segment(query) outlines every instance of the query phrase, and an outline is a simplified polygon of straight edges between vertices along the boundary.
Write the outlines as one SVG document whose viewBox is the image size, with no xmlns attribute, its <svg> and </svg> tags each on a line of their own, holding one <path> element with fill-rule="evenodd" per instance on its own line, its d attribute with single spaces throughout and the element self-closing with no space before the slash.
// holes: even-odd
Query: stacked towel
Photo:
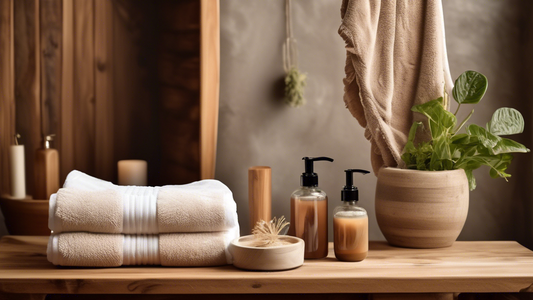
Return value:
<svg viewBox="0 0 533 300">
<path fill-rule="evenodd" d="M 232 264 L 232 257 L 228 250 L 229 243 L 240 235 L 236 209 L 236 205 L 231 192 L 224 184 L 215 180 L 205 180 L 185 185 L 155 187 L 117 186 L 109 182 L 98 179 L 78 171 L 72 171 L 68 176 L 62 189 L 50 197 L 49 226 L 52 231 L 48 246 L 48 260 L 54 264 L 68 266 L 112 266 L 146 264 L 160 264 L 166 266 L 207 266 Z"/>
<path fill-rule="evenodd" d="M 442 6 L 441 0 L 420 1 L 400 0 L 393 1 L 385 0 L 343 0 L 341 8 L 342 23 L 339 29 L 339 33 L 346 43 L 347 57 L 345 70 L 346 74 L 344 100 L 348 109 L 365 129 L 365 137 L 371 141 L 372 150 L 371 155 L 373 169 L 377 176 L 380 167 L 385 166 L 395 167 L 402 164 L 401 153 L 406 142 L 410 127 L 416 118 L 411 111 L 411 107 L 443 96 L 445 86 L 449 93 L 453 86 L 447 61 Z"/>
</svg>

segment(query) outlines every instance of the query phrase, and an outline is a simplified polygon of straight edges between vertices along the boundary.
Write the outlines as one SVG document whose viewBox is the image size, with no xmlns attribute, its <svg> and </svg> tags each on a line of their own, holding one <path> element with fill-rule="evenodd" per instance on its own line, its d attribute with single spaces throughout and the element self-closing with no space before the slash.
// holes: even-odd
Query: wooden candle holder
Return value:
<svg viewBox="0 0 533 300">
<path fill-rule="evenodd" d="M 32 200 L 30 195 L 23 199 L 15 199 L 7 195 L 3 195 L 0 198 L 0 207 L 4 216 L 5 221 L 8 232 L 12 235 L 33 235 L 50 236 L 50 231 L 48 227 L 49 204 L 49 200 Z"/>
</svg>

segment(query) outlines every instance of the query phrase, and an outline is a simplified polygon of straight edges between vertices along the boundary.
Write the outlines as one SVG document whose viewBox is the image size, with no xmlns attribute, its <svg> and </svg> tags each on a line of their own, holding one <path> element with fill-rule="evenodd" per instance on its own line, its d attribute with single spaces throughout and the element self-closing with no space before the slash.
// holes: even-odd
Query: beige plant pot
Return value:
<svg viewBox="0 0 533 300">
<path fill-rule="evenodd" d="M 465 223 L 468 211 L 469 199 L 468 179 L 463 169 L 448 171 L 423 171 L 392 168 L 382 168 L 379 173 L 377 183 L 375 205 L 377 221 L 382 232 L 389 243 L 396 246 L 416 248 L 437 248 L 451 246 L 459 235 Z"/>
</svg>

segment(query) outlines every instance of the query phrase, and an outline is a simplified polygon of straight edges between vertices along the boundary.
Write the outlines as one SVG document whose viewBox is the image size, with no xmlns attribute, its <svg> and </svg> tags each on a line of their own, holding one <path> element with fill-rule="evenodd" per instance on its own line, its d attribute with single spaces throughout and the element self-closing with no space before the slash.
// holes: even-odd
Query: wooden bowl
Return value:
<svg viewBox="0 0 533 300">
<path fill-rule="evenodd" d="M 247 270 L 270 271 L 284 270 L 293 269 L 303 265 L 304 259 L 304 241 L 300 238 L 289 236 L 282 236 L 279 238 L 291 244 L 272 247 L 258 247 L 246 246 L 247 243 L 254 239 L 254 235 L 249 235 L 238 238 L 231 242 L 229 249 L 233 256 L 233 263 L 236 267 Z"/>
<path fill-rule="evenodd" d="M 8 232 L 12 235 L 39 235 L 50 236 L 50 231 L 48 227 L 49 204 L 49 200 L 34 200 L 29 198 L 21 199 L 14 199 L 2 194 L 0 201 L 0 207 L 4 216 L 5 221 Z"/>
</svg>

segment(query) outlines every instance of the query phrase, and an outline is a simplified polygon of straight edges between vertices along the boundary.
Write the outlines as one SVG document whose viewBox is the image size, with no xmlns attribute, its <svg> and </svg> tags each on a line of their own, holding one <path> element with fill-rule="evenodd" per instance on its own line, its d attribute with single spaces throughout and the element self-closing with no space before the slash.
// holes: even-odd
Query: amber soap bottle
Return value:
<svg viewBox="0 0 533 300">
<path fill-rule="evenodd" d="M 50 143 L 53 139 L 54 135 L 46 135 L 43 140 L 43 148 L 36 150 L 35 162 L 34 164 L 35 176 L 34 193 L 33 198 L 35 199 L 44 200 L 49 198 L 51 194 L 56 193 L 59 188 L 59 158 L 58 151 L 50 147 Z"/>
<path fill-rule="evenodd" d="M 357 169 L 349 169 L 344 172 L 346 172 L 346 184 L 341 192 L 341 199 L 344 204 L 335 208 L 333 212 L 334 238 L 334 251 L 337 259 L 343 261 L 355 262 L 364 260 L 368 252 L 368 218 L 366 210 L 357 205 L 358 201 L 358 189 L 353 184 L 353 173 L 369 174 L 369 171 Z"/>
<path fill-rule="evenodd" d="M 291 196 L 291 218 L 289 231 L 289 235 L 295 236 L 304 240 L 305 244 L 304 258 L 309 259 L 317 259 L 326 257 L 328 254 L 328 199 L 326 193 L 318 187 L 318 175 L 313 171 L 315 161 L 328 161 L 333 162 L 333 159 L 326 157 L 318 157 L 314 158 L 304 157 L 305 165 L 305 172 L 301 176 L 301 187 L 293 192 Z"/>
</svg>

